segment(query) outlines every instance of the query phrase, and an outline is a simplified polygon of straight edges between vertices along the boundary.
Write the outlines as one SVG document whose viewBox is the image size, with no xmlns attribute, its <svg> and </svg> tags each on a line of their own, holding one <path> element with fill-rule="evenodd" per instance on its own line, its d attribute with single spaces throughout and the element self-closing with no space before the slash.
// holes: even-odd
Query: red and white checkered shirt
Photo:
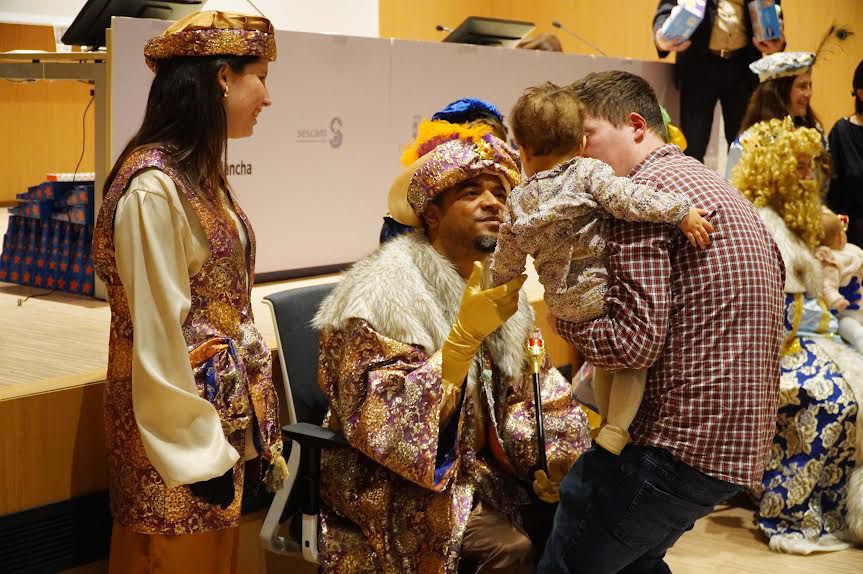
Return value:
<svg viewBox="0 0 863 574">
<path fill-rule="evenodd" d="M 687 193 L 694 206 L 716 213 L 709 218 L 716 228 L 706 251 L 691 247 L 680 230 L 668 225 L 615 221 L 610 232 L 607 263 L 609 274 L 606 316 L 584 323 L 557 322 L 561 335 L 578 347 L 592 364 L 609 369 L 649 368 L 644 399 L 630 430 L 634 444 L 665 448 L 685 463 L 713 477 L 741 485 L 751 485 L 761 480 L 769 446 L 776 427 L 780 349 L 783 336 L 784 268 L 779 250 L 752 205 L 723 178 L 681 153 L 676 146 L 664 145 L 652 153 L 628 175 L 635 183 L 653 182 L 659 189 Z"/>
</svg>

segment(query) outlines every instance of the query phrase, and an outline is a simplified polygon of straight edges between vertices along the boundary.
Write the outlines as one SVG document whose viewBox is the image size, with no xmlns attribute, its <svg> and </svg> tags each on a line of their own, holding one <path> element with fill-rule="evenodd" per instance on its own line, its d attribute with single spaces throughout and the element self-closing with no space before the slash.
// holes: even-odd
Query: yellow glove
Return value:
<svg viewBox="0 0 863 574">
<path fill-rule="evenodd" d="M 534 480 L 532 484 L 533 489 L 538 498 L 546 503 L 553 504 L 559 501 L 559 485 L 568 472 L 573 463 L 564 459 L 556 459 L 548 462 L 549 472 L 549 477 L 544 470 L 538 470 L 534 472 Z"/>
<path fill-rule="evenodd" d="M 482 290 L 482 283 L 484 272 L 481 262 L 474 262 L 473 270 L 464 291 L 457 319 L 442 347 L 442 378 L 452 385 L 460 388 L 468 372 L 471 361 L 484 339 L 502 325 L 517 310 L 520 289 L 526 279 L 526 275 L 522 275 L 502 285 L 490 289 Z"/>
</svg>

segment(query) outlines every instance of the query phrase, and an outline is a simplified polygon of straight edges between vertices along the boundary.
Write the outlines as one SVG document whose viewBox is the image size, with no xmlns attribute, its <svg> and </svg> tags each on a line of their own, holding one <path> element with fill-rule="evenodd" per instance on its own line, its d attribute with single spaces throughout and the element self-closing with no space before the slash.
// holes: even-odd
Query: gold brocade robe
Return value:
<svg viewBox="0 0 863 574">
<path fill-rule="evenodd" d="M 325 573 L 456 573 L 465 526 L 476 501 L 481 500 L 518 522 L 518 509 L 533 504 L 528 473 L 536 458 L 532 384 L 525 360 L 526 339 L 535 333 L 533 313 L 523 293 L 518 312 L 486 340 L 469 375 L 462 400 L 449 426 L 438 428 L 442 391 L 439 350 L 456 316 L 465 283 L 448 260 L 439 255 L 420 231 L 394 239 L 353 267 L 322 306 L 314 322 L 322 329 L 318 380 L 331 405 L 326 424 L 343 432 L 353 448 L 325 452 L 321 470 L 323 510 L 322 549 Z M 574 462 L 589 445 L 590 437 L 585 414 L 570 397 L 570 384 L 547 361 L 541 373 L 547 456 Z"/>
<path fill-rule="evenodd" d="M 105 395 L 105 418 L 112 515 L 117 522 L 134 531 L 149 534 L 179 535 L 231 527 L 238 525 L 244 478 L 244 462 L 241 456 L 234 467 L 235 500 L 226 510 L 209 504 L 192 495 L 187 485 L 167 485 L 147 456 L 133 408 L 132 370 L 134 329 L 129 304 L 115 261 L 114 222 L 117 206 L 133 177 L 147 170 L 156 168 L 170 177 L 179 193 L 192 207 L 206 235 L 211 253 L 198 273 L 189 278 L 192 303 L 182 327 L 198 394 L 216 409 L 224 435 L 238 453 L 244 453 L 247 433 L 253 433 L 253 446 L 274 473 L 283 469 L 281 433 L 278 420 L 278 399 L 272 383 L 270 353 L 253 322 L 250 299 L 255 253 L 254 235 L 246 216 L 235 203 L 233 207 L 244 227 L 250 245 L 246 256 L 236 227 L 222 207 L 191 186 L 158 147 L 134 152 L 123 164 L 104 199 L 94 231 L 94 262 L 97 273 L 106 285 L 112 313 L 109 358 Z M 163 407 L 168 411 L 173 406 L 167 401 Z"/>
</svg>

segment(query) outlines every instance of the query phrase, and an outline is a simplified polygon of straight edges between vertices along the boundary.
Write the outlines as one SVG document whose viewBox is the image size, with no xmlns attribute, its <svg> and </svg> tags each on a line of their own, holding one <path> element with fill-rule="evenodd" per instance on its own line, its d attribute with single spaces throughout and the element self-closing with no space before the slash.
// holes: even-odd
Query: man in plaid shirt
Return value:
<svg viewBox="0 0 863 574">
<path fill-rule="evenodd" d="M 784 269 L 779 251 L 752 205 L 722 178 L 665 141 L 665 129 L 654 91 L 644 79 L 625 72 L 603 72 L 590 74 L 571 86 L 587 107 L 585 155 L 608 162 L 618 175 L 688 195 L 694 206 L 708 210 L 716 230 L 706 251 L 692 248 L 674 226 L 614 221 L 609 238 L 607 265 L 609 276 L 606 317 L 583 323 L 556 322 L 561 335 L 581 350 L 589 362 L 607 369 L 649 369 L 643 402 L 630 430 L 632 440 L 619 457 L 597 446 L 583 455 L 560 484 L 560 499 L 553 530 L 540 565 L 540 573 L 671 572 L 663 559 L 668 548 L 701 517 L 738 490 L 760 481 L 775 428 L 783 322 Z"/>
</svg>

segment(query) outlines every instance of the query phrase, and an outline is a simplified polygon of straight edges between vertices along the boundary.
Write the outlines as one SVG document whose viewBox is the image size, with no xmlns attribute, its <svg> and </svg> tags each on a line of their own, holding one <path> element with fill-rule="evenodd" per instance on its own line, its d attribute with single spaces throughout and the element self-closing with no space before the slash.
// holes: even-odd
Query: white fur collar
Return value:
<svg viewBox="0 0 863 574">
<path fill-rule="evenodd" d="M 392 339 L 422 346 L 429 355 L 440 349 L 456 318 L 465 284 L 451 262 L 434 249 L 423 232 L 417 231 L 390 240 L 351 268 L 322 304 L 313 322 L 317 328 L 329 327 L 340 328 L 350 318 L 358 318 L 366 321 L 379 333 Z M 496 365 L 507 379 L 515 378 L 522 373 L 526 341 L 534 329 L 534 315 L 525 293 L 522 289 L 518 310 L 502 327 L 484 341 Z"/>
<path fill-rule="evenodd" d="M 807 245 L 789 229 L 783 219 L 772 209 L 768 207 L 763 207 L 758 210 L 761 217 L 774 239 L 781 253 L 785 266 L 785 293 L 805 293 L 812 298 L 820 295 L 822 287 L 822 277 L 820 265 Z"/>
</svg>

